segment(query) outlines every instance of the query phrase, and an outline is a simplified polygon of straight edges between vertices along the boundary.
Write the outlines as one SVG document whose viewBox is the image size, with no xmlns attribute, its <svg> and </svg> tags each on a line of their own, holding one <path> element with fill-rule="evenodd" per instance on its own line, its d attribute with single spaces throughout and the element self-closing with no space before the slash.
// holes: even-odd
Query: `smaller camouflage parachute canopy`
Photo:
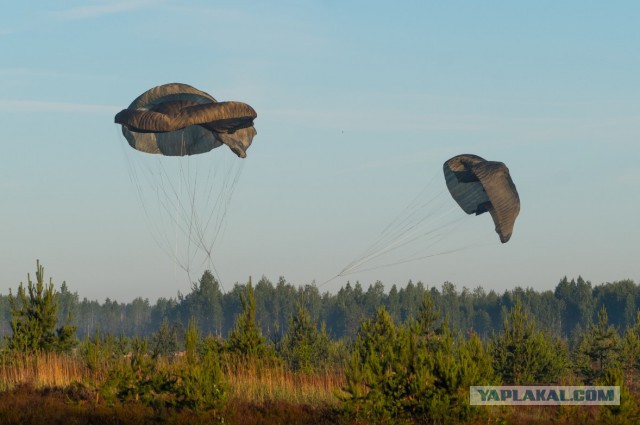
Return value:
<svg viewBox="0 0 640 425">
<path fill-rule="evenodd" d="M 115 117 L 115 122 L 122 125 L 123 134 L 132 147 L 143 152 L 160 154 L 170 156 L 180 156 L 204 153 L 225 144 L 238 156 L 244 158 L 256 132 L 252 122 L 258 115 L 251 106 L 240 102 L 218 102 L 210 95 L 185 84 L 173 83 L 155 87 L 147 91 L 134 100 L 128 108 L 121 111 Z"/>
<path fill-rule="evenodd" d="M 485 212 L 490 212 L 494 222 L 496 231 L 500 237 L 502 243 L 509 241 L 513 231 L 515 220 L 520 210 L 520 202 L 518 193 L 509 173 L 507 166 L 501 162 L 487 161 L 476 155 L 467 154 L 456 156 L 445 162 L 443 166 L 447 186 L 453 198 L 466 213 L 479 215 Z"/>
</svg>

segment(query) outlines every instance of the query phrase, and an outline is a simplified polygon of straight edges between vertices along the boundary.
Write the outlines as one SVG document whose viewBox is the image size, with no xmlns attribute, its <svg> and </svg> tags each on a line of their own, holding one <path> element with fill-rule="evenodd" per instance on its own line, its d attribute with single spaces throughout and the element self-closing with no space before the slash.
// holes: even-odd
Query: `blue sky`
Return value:
<svg viewBox="0 0 640 425">
<path fill-rule="evenodd" d="M 224 287 L 264 275 L 274 282 L 280 276 L 297 285 L 322 284 L 322 290 L 334 290 L 348 281 L 405 285 L 409 279 L 438 287 L 447 279 L 459 287 L 505 290 L 518 286 L 552 290 L 563 276 L 582 276 L 595 284 L 629 278 L 640 281 L 638 210 L 640 206 L 640 31 L 638 2 L 544 1 L 529 2 L 335 1 L 110 1 L 3 2 L 0 17 L 0 121 L 3 153 L 0 157 L 0 294 L 18 286 L 39 259 L 57 286 L 64 281 L 82 297 L 126 301 L 138 296 L 152 300 L 190 291 L 189 278 L 157 245 L 130 178 L 128 160 L 137 160 L 112 117 L 146 89 L 169 82 L 189 83 L 221 100 L 242 100 L 257 109 L 257 136 L 249 149 L 212 259 Z M 443 191 L 442 162 L 464 152 L 507 163 L 523 203 L 511 242 L 500 245 L 489 216 L 471 217 L 451 208 L 451 217 L 460 223 L 446 245 L 419 238 L 412 248 L 437 253 L 454 246 L 457 252 L 330 279 L 365 250 L 388 224 L 417 196 L 428 198 Z M 194 264 L 191 281 L 203 272 Z M 400 252 L 394 262 L 411 257 Z"/>
</svg>

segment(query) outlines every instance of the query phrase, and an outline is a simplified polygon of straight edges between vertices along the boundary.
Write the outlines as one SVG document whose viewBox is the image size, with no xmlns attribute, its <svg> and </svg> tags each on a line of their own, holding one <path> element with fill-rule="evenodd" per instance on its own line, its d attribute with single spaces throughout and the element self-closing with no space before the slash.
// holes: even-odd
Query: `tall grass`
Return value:
<svg viewBox="0 0 640 425">
<path fill-rule="evenodd" d="M 231 368 L 232 358 L 222 357 L 222 371 L 228 390 L 229 398 L 256 404 L 263 404 L 269 402 L 286 401 L 290 403 L 312 405 L 335 405 L 338 401 L 334 394 L 343 386 L 344 378 L 342 371 L 329 370 L 306 374 L 292 371 L 283 364 L 273 364 L 265 365 L 246 362 L 234 362 Z M 89 368 L 83 358 L 78 355 L 68 354 L 41 353 L 39 354 L 21 354 L 0 356 L 0 391 L 7 391 L 23 385 L 28 385 L 36 389 L 59 387 L 64 388 L 76 383 L 82 383 L 96 389 L 106 380 L 109 368 L 118 360 L 103 362 L 97 367 Z M 165 367 L 170 367 L 169 363 L 164 359 L 159 362 Z"/>
<path fill-rule="evenodd" d="M 229 398 L 242 400 L 257 404 L 262 404 L 275 401 L 285 401 L 295 404 L 316 405 L 336 405 L 338 401 L 334 393 L 344 385 L 344 376 L 342 371 L 327 370 L 309 374 L 292 371 L 283 365 L 271 365 L 265 368 L 251 363 L 237 366 L 231 370 L 227 368 L 223 369 L 226 380 L 229 386 Z"/>
<path fill-rule="evenodd" d="M 77 382 L 96 381 L 96 373 L 89 370 L 82 360 L 75 356 L 69 355 L 49 353 L 42 353 L 38 354 L 13 354 L 0 356 L 0 391 L 10 390 L 21 385 L 29 385 L 35 388 L 54 387 L 65 387 Z"/>
</svg>

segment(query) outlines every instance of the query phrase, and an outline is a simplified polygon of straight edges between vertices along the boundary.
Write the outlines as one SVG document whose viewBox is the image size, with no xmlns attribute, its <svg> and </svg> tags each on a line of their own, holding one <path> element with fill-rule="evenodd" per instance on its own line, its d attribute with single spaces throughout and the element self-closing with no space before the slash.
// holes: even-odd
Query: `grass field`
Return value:
<svg viewBox="0 0 640 425">
<path fill-rule="evenodd" d="M 243 424 L 360 424 L 365 422 L 346 419 L 339 412 L 340 403 L 336 395 L 345 382 L 341 371 L 329 371 L 306 374 L 292 372 L 282 365 L 259 367 L 248 365 L 221 368 L 227 388 L 227 401 L 221 411 L 160 410 L 135 402 L 109 403 L 102 398 L 98 389 L 108 375 L 106 363 L 90 369 L 82 358 L 72 355 L 43 354 L 6 357 L 0 362 L 0 425 L 25 424 L 95 424 L 205 424 L 220 423 Z M 580 424 L 603 423 L 596 406 L 548 407 L 512 407 L 489 408 L 470 423 L 477 424 L 526 424 L 543 423 Z M 609 423 L 622 423 L 612 419 Z"/>
<path fill-rule="evenodd" d="M 341 388 L 344 378 L 342 373 L 334 371 L 312 374 L 295 373 L 280 365 L 258 368 L 248 364 L 222 369 L 227 389 L 227 402 L 223 412 L 217 414 L 182 411 L 166 412 L 159 418 L 152 408 L 136 403 L 109 404 L 102 400 L 99 388 L 108 376 L 108 366 L 106 362 L 99 367 L 89 368 L 83 359 L 73 355 L 42 354 L 38 355 L 21 355 L 2 358 L 0 365 L 0 424 L 44 423 L 48 424 L 117 423 L 224 423 L 230 420 L 234 423 L 332 423 L 341 421 L 337 413 L 338 401 L 334 394 Z"/>
</svg>

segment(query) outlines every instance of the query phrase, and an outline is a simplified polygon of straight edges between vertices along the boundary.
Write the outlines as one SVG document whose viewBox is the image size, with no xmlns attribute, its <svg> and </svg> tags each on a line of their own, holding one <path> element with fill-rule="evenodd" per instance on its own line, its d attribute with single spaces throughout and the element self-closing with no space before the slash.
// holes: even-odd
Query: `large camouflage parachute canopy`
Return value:
<svg viewBox="0 0 640 425">
<path fill-rule="evenodd" d="M 467 154 L 456 156 L 445 162 L 443 166 L 447 186 L 453 198 L 466 213 L 479 215 L 488 211 L 491 215 L 495 225 L 495 229 L 499 236 L 502 243 L 506 243 L 511 237 L 515 221 L 520 209 L 520 202 L 518 193 L 509 173 L 507 166 L 503 162 L 487 161 L 476 155 Z"/>
<path fill-rule="evenodd" d="M 133 101 L 129 107 L 115 115 L 115 122 L 122 125 L 123 134 L 132 147 L 143 152 L 174 156 L 194 155 L 207 152 L 224 144 L 240 157 L 244 158 L 256 132 L 252 124 L 258 113 L 250 106 L 241 102 L 218 102 L 210 95 L 185 84 L 173 83 L 155 87 L 145 92 Z"/>
</svg>

